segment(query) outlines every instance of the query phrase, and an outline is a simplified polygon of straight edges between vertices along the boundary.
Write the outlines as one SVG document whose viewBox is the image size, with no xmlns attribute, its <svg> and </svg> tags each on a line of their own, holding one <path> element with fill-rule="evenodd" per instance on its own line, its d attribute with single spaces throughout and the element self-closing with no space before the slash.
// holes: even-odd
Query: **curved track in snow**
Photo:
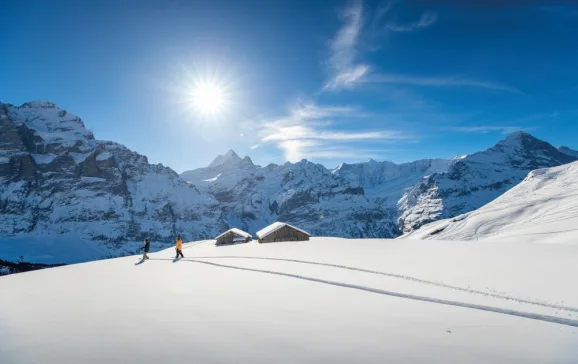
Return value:
<svg viewBox="0 0 578 364">
<path fill-rule="evenodd" d="M 563 325 L 574 327 L 578 327 L 578 320 L 566 319 L 553 316 L 538 314 L 527 312 L 490 306 L 428 297 L 402 293 L 378 289 L 365 286 L 346 283 L 287 273 L 228 265 L 187 258 L 186 261 L 201 264 L 217 267 L 281 276 L 341 287 L 359 290 L 383 295 L 439 304 L 467 308 L 525 318 Z"/>
<path fill-rule="evenodd" d="M 379 275 L 406 280 L 418 283 L 430 285 L 479 295 L 533 305 L 560 310 L 578 313 L 578 308 L 570 307 L 532 300 L 524 299 L 506 295 L 491 293 L 472 289 L 449 285 L 444 283 L 427 280 L 410 276 L 403 275 L 366 269 L 343 265 L 293 259 L 264 257 L 238 256 L 197 256 L 199 257 L 185 258 L 185 260 L 196 259 L 243 259 L 266 260 L 288 262 L 321 266 L 343 269 L 365 273 Z"/>
</svg>

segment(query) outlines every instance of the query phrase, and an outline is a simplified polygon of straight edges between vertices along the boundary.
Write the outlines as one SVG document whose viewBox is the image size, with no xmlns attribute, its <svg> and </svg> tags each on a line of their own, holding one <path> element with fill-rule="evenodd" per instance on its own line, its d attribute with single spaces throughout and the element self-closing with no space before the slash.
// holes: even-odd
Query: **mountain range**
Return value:
<svg viewBox="0 0 578 364">
<path fill-rule="evenodd" d="M 240 158 L 233 150 L 219 156 L 208 166 L 178 174 L 169 167 L 149 163 L 146 157 L 117 143 L 97 140 L 80 119 L 50 102 L 40 101 L 16 106 L 0 103 L 0 247 L 0 260 L 55 264 L 77 262 L 133 253 L 146 236 L 159 244 L 170 244 L 178 233 L 188 241 L 212 238 L 229 227 L 236 227 L 253 233 L 268 224 L 278 220 L 294 224 L 318 236 L 337 236 L 353 238 L 391 238 L 414 230 L 431 221 L 457 216 L 483 206 L 523 180 L 531 170 L 561 165 L 578 160 L 578 152 L 565 147 L 557 148 L 524 132 L 516 132 L 486 151 L 451 159 L 429 159 L 401 164 L 373 161 L 341 165 L 333 170 L 306 160 L 295 163 L 255 165 L 249 157 Z"/>
</svg>

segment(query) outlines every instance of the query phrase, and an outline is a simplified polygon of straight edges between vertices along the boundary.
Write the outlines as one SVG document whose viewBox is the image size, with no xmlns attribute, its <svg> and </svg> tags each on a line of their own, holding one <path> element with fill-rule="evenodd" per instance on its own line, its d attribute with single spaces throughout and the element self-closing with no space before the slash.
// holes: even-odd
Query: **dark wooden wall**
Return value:
<svg viewBox="0 0 578 364">
<path fill-rule="evenodd" d="M 258 241 L 265 243 L 271 242 L 290 241 L 306 241 L 310 239 L 308 235 L 287 226 L 285 226 L 278 230 L 273 233 L 268 235 Z"/>
<path fill-rule="evenodd" d="M 233 239 L 237 237 L 242 237 L 232 232 L 230 232 L 228 233 L 216 240 L 216 244 L 218 245 L 225 244 L 231 244 L 233 243 Z M 245 241 L 246 242 L 251 240 L 250 238 L 246 238 Z"/>
</svg>

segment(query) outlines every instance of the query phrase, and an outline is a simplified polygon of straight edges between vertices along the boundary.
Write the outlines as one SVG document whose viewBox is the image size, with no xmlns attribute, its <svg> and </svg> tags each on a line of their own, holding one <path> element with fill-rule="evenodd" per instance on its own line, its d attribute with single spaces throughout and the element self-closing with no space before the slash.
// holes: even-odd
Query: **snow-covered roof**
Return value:
<svg viewBox="0 0 578 364">
<path fill-rule="evenodd" d="M 262 229 L 256 233 L 257 237 L 260 239 L 286 226 L 290 227 L 303 233 L 310 236 L 311 234 L 303 230 L 289 224 L 282 222 L 274 222 L 274 223 Z"/>
<path fill-rule="evenodd" d="M 236 228 L 232 228 L 224 232 L 215 238 L 216 239 L 218 239 L 223 236 L 230 232 L 232 232 L 237 235 L 247 238 L 252 238 L 251 234 L 248 233 Z"/>
</svg>

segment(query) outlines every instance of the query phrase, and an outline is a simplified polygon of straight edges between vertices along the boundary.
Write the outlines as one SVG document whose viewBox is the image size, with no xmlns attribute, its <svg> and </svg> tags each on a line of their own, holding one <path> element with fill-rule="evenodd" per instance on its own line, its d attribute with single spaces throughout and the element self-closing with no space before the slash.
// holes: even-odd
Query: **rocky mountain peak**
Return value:
<svg viewBox="0 0 578 364">
<path fill-rule="evenodd" d="M 242 160 L 237 154 L 234 150 L 230 149 L 228 152 L 223 155 L 219 155 L 210 163 L 208 167 L 215 167 L 225 165 L 234 165 L 239 164 Z"/>
<path fill-rule="evenodd" d="M 38 101 L 27 102 L 21 105 L 20 108 L 58 108 L 53 102 L 46 100 L 36 100 Z"/>
</svg>

